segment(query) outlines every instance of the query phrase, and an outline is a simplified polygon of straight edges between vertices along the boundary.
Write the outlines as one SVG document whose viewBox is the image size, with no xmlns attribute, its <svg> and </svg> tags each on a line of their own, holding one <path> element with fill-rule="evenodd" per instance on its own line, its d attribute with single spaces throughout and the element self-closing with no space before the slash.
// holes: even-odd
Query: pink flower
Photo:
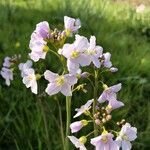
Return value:
<svg viewBox="0 0 150 150">
<path fill-rule="evenodd" d="M 41 58 L 41 59 L 45 59 L 46 55 L 46 54 L 49 49 L 47 45 L 47 39 L 51 38 L 51 35 L 49 26 L 48 22 L 44 21 L 36 25 L 36 28 L 33 33 L 32 33 L 30 42 L 29 46 L 31 50 L 31 53 L 29 55 L 32 60 L 36 62 Z"/>
<path fill-rule="evenodd" d="M 77 78 L 73 75 L 67 74 L 59 76 L 59 75 L 52 72 L 48 70 L 46 71 L 45 71 L 44 75 L 45 79 L 49 81 L 50 82 L 47 87 L 45 91 L 47 91 L 45 92 L 49 94 L 47 95 L 53 95 L 59 92 L 60 92 L 64 95 L 66 96 L 70 96 L 72 95 L 71 86 L 77 83 Z"/>
<path fill-rule="evenodd" d="M 107 101 L 116 100 L 116 96 L 117 98 L 116 93 L 120 91 L 121 87 L 121 83 L 118 84 L 110 87 L 109 87 L 106 85 L 104 85 L 104 89 L 105 88 L 103 92 L 98 99 L 99 102 L 101 103 L 106 101 L 107 99 Z"/>
<path fill-rule="evenodd" d="M 61 54 L 65 57 L 67 58 L 67 65 L 68 69 L 71 74 L 76 74 L 79 68 L 79 66 L 86 66 L 90 64 L 90 60 L 86 54 L 84 53 L 85 51 L 88 47 L 88 42 L 87 38 L 86 38 L 83 36 L 76 35 L 75 37 L 76 39 L 74 43 L 72 44 L 65 44 L 62 49 L 59 50 L 59 54 Z"/>
<path fill-rule="evenodd" d="M 113 134 L 109 133 L 101 133 L 103 134 L 99 136 L 92 139 L 91 140 L 91 144 L 95 146 L 96 148 L 96 150 L 118 150 L 118 146 L 115 142 L 114 140 L 113 142 L 113 136 L 114 138 Z"/>
<path fill-rule="evenodd" d="M 77 113 L 73 118 L 75 118 L 79 116 L 87 111 L 91 108 L 91 104 L 92 104 L 94 100 L 92 99 L 93 100 L 88 100 L 86 104 L 81 106 L 80 108 L 77 108 L 74 110 L 78 112 Z"/>
<path fill-rule="evenodd" d="M 128 123 L 126 123 L 122 128 L 120 132 L 119 131 L 119 135 L 116 139 L 116 143 L 117 141 L 118 146 L 122 148 L 122 150 L 131 150 L 132 146 L 130 142 L 130 141 L 134 141 L 137 137 L 137 128 L 133 127 L 130 127 L 132 126 Z"/>
<path fill-rule="evenodd" d="M 103 56 L 104 59 L 102 63 L 104 67 L 109 68 L 113 65 L 112 64 L 110 60 L 111 56 L 112 55 L 108 52 L 106 53 L 104 53 Z"/>
<path fill-rule="evenodd" d="M 5 82 L 7 86 L 10 86 L 10 81 L 13 80 L 13 73 L 11 69 L 3 67 L 1 71 L 0 72 L 1 76 L 5 79 Z"/>
<path fill-rule="evenodd" d="M 31 53 L 29 55 L 32 60 L 36 62 L 41 58 L 41 59 L 45 59 L 47 53 L 49 49 L 48 45 L 47 47 L 47 42 L 45 42 L 45 41 L 41 39 L 42 40 L 36 41 L 30 41 L 30 45 L 29 46 L 31 50 Z"/>
<path fill-rule="evenodd" d="M 124 106 L 124 103 L 120 101 L 116 100 L 110 100 L 107 107 L 106 108 L 107 112 L 109 113 L 113 110 Z"/>
<path fill-rule="evenodd" d="M 78 30 L 81 26 L 80 20 L 79 19 L 75 19 L 67 16 L 64 16 L 64 23 L 65 29 L 67 33 L 67 35 L 71 35 L 73 33 L 77 32 Z"/>
<path fill-rule="evenodd" d="M 73 123 L 70 125 L 71 131 L 73 133 L 78 132 L 82 127 L 87 125 L 88 123 L 88 121 L 86 120 L 80 120 L 82 121 L 77 121 Z"/>
<path fill-rule="evenodd" d="M 95 36 L 91 36 L 89 46 L 85 51 L 84 53 L 88 56 L 88 60 L 89 58 L 91 63 L 92 61 L 94 65 L 98 68 L 100 68 L 101 64 L 99 59 L 102 55 L 103 49 L 101 46 L 97 46 L 96 44 L 96 40 Z"/>
<path fill-rule="evenodd" d="M 31 88 L 31 91 L 35 94 L 37 94 L 37 84 L 36 77 L 34 69 L 30 68 L 29 68 L 25 70 L 25 76 L 23 76 L 23 82 L 26 86 L 27 88 Z"/>
<path fill-rule="evenodd" d="M 80 149 L 81 150 L 87 150 L 85 146 L 84 147 L 84 143 L 83 140 L 79 139 L 75 138 L 77 137 L 72 136 L 68 136 L 68 137 L 70 140 L 75 146 L 75 147 Z M 82 139 L 83 139 L 83 138 L 82 137 Z"/>
<path fill-rule="evenodd" d="M 26 70 L 32 67 L 32 61 L 31 60 L 27 60 L 26 63 L 20 63 L 19 66 L 18 65 L 20 72 L 21 70 L 21 75 L 22 77 L 26 76 Z"/>
</svg>

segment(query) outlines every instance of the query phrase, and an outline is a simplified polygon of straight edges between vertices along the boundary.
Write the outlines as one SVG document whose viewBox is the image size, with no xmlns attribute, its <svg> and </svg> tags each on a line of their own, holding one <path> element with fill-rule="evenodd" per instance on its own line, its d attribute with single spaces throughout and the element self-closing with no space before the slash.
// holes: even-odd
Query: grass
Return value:
<svg viewBox="0 0 150 150">
<path fill-rule="evenodd" d="M 59 28 L 63 27 L 63 16 L 66 15 L 80 18 L 82 22 L 82 27 L 79 33 L 88 37 L 94 34 L 97 38 L 97 42 L 104 47 L 104 52 L 108 51 L 112 53 L 112 63 L 119 68 L 119 72 L 115 75 L 109 74 L 104 74 L 104 78 L 107 84 L 111 85 L 119 82 L 123 82 L 123 88 L 118 97 L 127 105 L 123 108 L 114 112 L 114 120 L 120 120 L 122 117 L 138 128 L 138 138 L 133 145 L 133 150 L 146 150 L 150 149 L 150 120 L 149 115 L 150 109 L 150 89 L 150 58 L 150 23 L 149 25 L 150 15 L 148 7 L 143 14 L 136 14 L 134 7 L 128 4 L 116 3 L 103 0 L 99 1 L 93 0 L 89 1 L 85 0 L 77 0 L 71 1 L 67 0 L 63 1 L 59 0 L 51 1 L 53 0 L 36 0 L 28 1 L 20 0 L 16 0 L 14 1 L 1 1 L 0 3 L 0 66 L 2 66 L 3 58 L 6 56 L 10 56 L 16 53 L 22 55 L 22 61 L 26 61 L 29 50 L 28 46 L 31 34 L 38 22 L 45 20 L 49 22 L 53 28 L 56 23 Z M 0 149 L 5 150 L 37 150 L 49 149 L 52 150 L 61 150 L 62 145 L 60 137 L 60 124 L 58 111 L 60 106 L 63 108 L 61 110 L 63 122 L 65 122 L 65 102 L 64 97 L 59 94 L 58 97 L 42 97 L 42 99 L 34 95 L 22 84 L 21 77 L 20 78 L 16 72 L 15 79 L 9 88 L 4 85 L 4 80 L 0 77 Z M 77 92 L 73 98 L 72 114 L 74 114 L 74 109 L 85 103 L 86 100 L 92 97 L 92 93 L 86 94 L 82 92 Z M 59 68 L 59 64 L 54 56 L 49 55 L 48 62 L 45 67 L 56 72 Z M 39 72 L 44 67 L 44 63 L 40 64 Z M 41 83 L 40 91 L 44 88 L 45 83 Z M 91 90 L 89 85 L 86 85 L 87 90 Z M 20 47 L 15 45 L 20 42 Z M 82 133 L 83 135 L 86 131 L 84 129 Z M 93 148 L 90 146 L 89 150 Z M 43 119 L 46 118 L 47 122 Z"/>
</svg>

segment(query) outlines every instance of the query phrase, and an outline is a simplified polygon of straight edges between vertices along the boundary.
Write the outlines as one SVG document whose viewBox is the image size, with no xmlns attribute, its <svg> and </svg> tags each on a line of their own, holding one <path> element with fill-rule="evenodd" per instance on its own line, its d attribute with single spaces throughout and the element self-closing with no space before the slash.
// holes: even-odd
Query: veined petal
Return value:
<svg viewBox="0 0 150 150">
<path fill-rule="evenodd" d="M 62 85 L 61 89 L 61 93 L 66 96 L 72 96 L 71 85 L 69 85 L 65 83 L 65 84 Z"/>
<path fill-rule="evenodd" d="M 44 75 L 45 79 L 49 81 L 50 82 L 54 82 L 55 80 L 59 75 L 48 70 L 47 69 L 44 73 Z"/>
<path fill-rule="evenodd" d="M 61 90 L 61 86 L 56 86 L 56 84 L 54 83 L 49 83 L 45 91 L 46 91 L 47 94 L 51 96 L 52 95 L 56 94 Z"/>
</svg>

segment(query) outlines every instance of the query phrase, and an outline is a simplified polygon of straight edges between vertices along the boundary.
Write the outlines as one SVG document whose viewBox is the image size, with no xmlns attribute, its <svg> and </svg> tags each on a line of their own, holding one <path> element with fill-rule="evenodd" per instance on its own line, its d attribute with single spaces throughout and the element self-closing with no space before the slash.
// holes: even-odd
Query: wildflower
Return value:
<svg viewBox="0 0 150 150">
<path fill-rule="evenodd" d="M 19 67 L 19 70 L 21 71 L 21 75 L 23 78 L 26 74 L 26 69 L 28 69 L 32 67 L 32 61 L 31 60 L 27 60 L 26 63 L 20 63 L 18 67 Z"/>
<path fill-rule="evenodd" d="M 116 100 L 110 100 L 107 107 L 106 106 L 106 111 L 109 113 L 113 110 L 121 107 L 124 106 L 124 103 L 120 101 Z"/>
<path fill-rule="evenodd" d="M 77 121 L 73 123 L 70 125 L 71 131 L 73 133 L 78 132 L 82 127 L 87 125 L 88 123 L 88 121 L 86 120 L 80 120 L 82 121 Z"/>
<path fill-rule="evenodd" d="M 68 137 L 70 140 L 75 146 L 75 147 L 80 149 L 81 150 L 87 150 L 85 146 L 84 145 L 86 141 L 86 137 L 84 136 L 79 139 L 75 138 L 77 137 L 72 136 L 68 136 Z"/>
<path fill-rule="evenodd" d="M 90 60 L 87 55 L 84 54 L 84 53 L 88 46 L 88 42 L 87 38 L 86 38 L 83 36 L 76 35 L 75 37 L 76 39 L 74 43 L 72 44 L 65 44 L 62 49 L 59 50 L 59 54 L 60 54 L 67 58 L 67 66 L 70 73 L 75 74 L 76 74 L 78 70 L 80 65 L 82 66 L 86 66 L 90 64 Z"/>
<path fill-rule="evenodd" d="M 13 80 L 13 71 L 11 69 L 3 67 L 1 71 L 0 72 L 1 76 L 5 79 L 5 82 L 7 86 L 10 86 L 10 81 Z"/>
<path fill-rule="evenodd" d="M 37 84 L 36 77 L 34 69 L 30 68 L 29 68 L 25 70 L 25 76 L 23 78 L 23 82 L 26 86 L 28 89 L 30 87 L 32 92 L 35 94 L 37 94 Z"/>
<path fill-rule="evenodd" d="M 11 58 L 9 57 L 5 57 L 4 60 L 3 67 L 9 68 L 10 67 L 12 63 L 11 62 Z"/>
<path fill-rule="evenodd" d="M 49 81 L 50 82 L 47 87 L 45 91 L 50 95 L 53 95 L 59 92 L 60 92 L 64 95 L 66 96 L 70 96 L 72 95 L 71 86 L 77 83 L 77 78 L 73 75 L 67 74 L 59 76 L 59 75 L 52 72 L 48 70 L 46 71 L 45 71 L 44 75 L 45 79 Z"/>
<path fill-rule="evenodd" d="M 113 136 L 114 138 L 113 134 L 107 132 L 103 132 L 101 135 L 92 139 L 91 140 L 91 144 L 95 146 L 96 148 L 96 150 L 117 150 L 118 149 L 118 145 L 114 142 L 116 141 L 113 141 Z"/>
<path fill-rule="evenodd" d="M 41 59 L 45 59 L 46 55 L 49 50 L 49 47 L 45 44 L 47 44 L 47 42 L 41 39 L 40 41 L 30 41 L 30 45 L 29 46 L 31 50 L 31 53 L 29 55 L 32 60 L 36 62 L 41 58 Z"/>
<path fill-rule="evenodd" d="M 78 31 L 78 30 L 81 26 L 80 20 L 79 19 L 75 19 L 67 16 L 64 16 L 64 24 L 66 32 L 68 36 L 72 35 L 72 33 L 74 33 Z"/>
<path fill-rule="evenodd" d="M 90 59 L 91 63 L 92 61 L 94 65 L 98 68 L 100 68 L 101 65 L 99 59 L 101 55 L 102 57 L 103 48 L 101 46 L 97 46 L 96 44 L 96 40 L 95 36 L 91 36 L 89 46 L 85 52 L 85 53 L 89 58 L 87 59 Z"/>
<path fill-rule="evenodd" d="M 118 138 L 117 136 L 116 141 L 119 147 L 122 147 L 122 150 L 131 150 L 132 146 L 130 142 L 130 141 L 134 141 L 137 137 L 137 128 L 133 127 L 130 127 L 132 126 L 128 123 L 127 123 L 124 125 L 123 126 L 120 132 Z"/>
<path fill-rule="evenodd" d="M 101 103 L 107 101 L 105 100 L 111 101 L 112 100 L 116 100 L 116 94 L 119 90 L 120 92 L 121 87 L 121 83 L 118 84 L 110 87 L 109 87 L 105 84 L 103 85 L 104 89 L 103 93 L 102 93 L 98 99 L 99 102 Z"/>
<path fill-rule="evenodd" d="M 93 100 L 88 100 L 86 104 L 81 106 L 81 107 L 74 110 L 78 112 L 77 113 L 73 118 L 75 118 L 79 116 L 84 113 L 86 113 L 86 111 L 87 111 L 91 108 L 91 104 L 92 104 L 94 100 L 92 99 Z"/>
<path fill-rule="evenodd" d="M 51 33 L 49 25 L 47 21 L 45 21 L 38 23 L 36 26 L 36 28 L 34 32 L 41 37 L 46 40 L 47 38 L 48 40 L 51 36 Z"/>
<path fill-rule="evenodd" d="M 111 60 L 110 62 L 111 55 L 108 51 L 107 53 L 104 53 L 103 56 L 104 60 L 102 62 L 103 66 L 107 68 L 110 68 L 112 65 Z"/>
<path fill-rule="evenodd" d="M 118 71 L 118 68 L 112 67 L 108 70 L 110 70 L 110 72 L 114 73 Z"/>
</svg>

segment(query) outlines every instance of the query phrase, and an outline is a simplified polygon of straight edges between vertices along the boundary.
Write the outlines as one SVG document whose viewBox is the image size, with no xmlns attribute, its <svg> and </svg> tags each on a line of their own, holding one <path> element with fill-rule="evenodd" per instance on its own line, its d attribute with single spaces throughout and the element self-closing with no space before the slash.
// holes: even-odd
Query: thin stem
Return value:
<svg viewBox="0 0 150 150">
<path fill-rule="evenodd" d="M 59 112 L 59 116 L 60 124 L 60 129 L 62 141 L 63 149 L 65 150 L 65 144 L 64 139 L 65 141 L 64 135 L 63 126 L 62 117 L 61 108 L 59 102 L 59 100 L 57 100 Z"/>
<path fill-rule="evenodd" d="M 66 126 L 66 141 L 65 145 L 66 149 L 64 150 L 70 150 L 69 147 L 69 140 L 67 136 L 70 134 L 70 130 L 71 116 L 71 96 L 67 96 L 66 99 L 66 115 L 67 119 Z"/>
<path fill-rule="evenodd" d="M 47 145 L 48 149 L 49 150 L 51 150 L 50 143 L 50 141 L 48 129 L 46 116 L 43 104 L 42 103 L 41 99 L 39 99 L 40 103 L 39 101 L 41 107 L 43 118 L 45 128 L 46 136 L 47 143 L 48 147 Z"/>
<path fill-rule="evenodd" d="M 93 134 L 95 131 L 93 131 L 88 134 L 85 136 L 87 137 Z"/>
<path fill-rule="evenodd" d="M 94 78 L 95 78 L 94 87 L 94 96 L 93 109 L 93 117 L 96 111 L 97 98 L 98 86 L 98 71 L 96 70 L 93 72 L 95 73 Z M 95 123 L 93 120 L 94 124 L 93 123 L 94 127 L 94 132 L 95 130 L 94 135 L 95 136 L 97 136 L 97 128 Z"/>
</svg>

